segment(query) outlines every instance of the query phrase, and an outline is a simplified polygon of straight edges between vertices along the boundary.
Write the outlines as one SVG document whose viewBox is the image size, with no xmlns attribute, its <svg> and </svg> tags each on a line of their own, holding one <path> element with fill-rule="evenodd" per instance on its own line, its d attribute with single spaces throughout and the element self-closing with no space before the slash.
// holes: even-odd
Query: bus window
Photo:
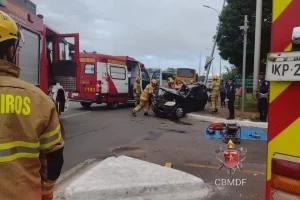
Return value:
<svg viewBox="0 0 300 200">
<path fill-rule="evenodd" d="M 177 75 L 178 77 L 193 78 L 195 77 L 195 70 L 191 69 L 178 69 L 177 71 Z"/>
</svg>

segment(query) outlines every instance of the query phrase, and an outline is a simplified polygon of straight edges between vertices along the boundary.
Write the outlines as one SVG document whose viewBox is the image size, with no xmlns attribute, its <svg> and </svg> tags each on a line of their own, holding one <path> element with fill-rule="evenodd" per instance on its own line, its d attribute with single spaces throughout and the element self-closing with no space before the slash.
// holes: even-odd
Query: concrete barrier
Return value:
<svg viewBox="0 0 300 200">
<path fill-rule="evenodd" d="M 255 122 L 247 120 L 228 120 L 221 118 L 209 116 L 202 115 L 190 113 L 191 114 L 187 114 L 187 117 L 193 119 L 199 120 L 207 122 L 215 122 L 232 123 L 237 123 L 241 125 L 242 126 L 249 127 L 253 127 L 267 129 L 268 127 L 268 123 L 266 122 Z"/>
<path fill-rule="evenodd" d="M 64 196 L 66 200 L 139 200 L 145 199 L 150 200 L 193 200 L 206 199 L 211 195 L 212 190 L 209 186 L 205 184 L 203 180 L 187 173 L 155 164 L 124 156 L 118 157 L 110 157 L 103 161 L 71 183 L 65 190 Z"/>
</svg>

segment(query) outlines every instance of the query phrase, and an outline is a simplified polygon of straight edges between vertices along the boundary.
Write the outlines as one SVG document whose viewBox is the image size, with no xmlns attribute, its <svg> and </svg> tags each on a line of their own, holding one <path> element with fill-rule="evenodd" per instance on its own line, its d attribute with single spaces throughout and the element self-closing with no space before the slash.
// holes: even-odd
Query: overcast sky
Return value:
<svg viewBox="0 0 300 200">
<path fill-rule="evenodd" d="M 205 57 L 210 55 L 210 50 L 213 44 L 212 37 L 215 33 L 218 20 L 218 13 L 210 9 L 204 8 L 203 4 L 208 5 L 220 11 L 222 7 L 223 0 L 84 0 L 32 0 L 37 6 L 38 13 L 44 15 L 46 24 L 61 33 L 65 33 L 80 32 L 80 50 L 95 51 L 101 53 L 115 55 L 127 55 L 133 57 L 142 62 L 148 67 L 156 68 L 179 67 L 190 67 L 199 70 L 200 52 L 202 56 L 202 68 L 205 62 Z M 214 73 L 219 73 L 220 59 L 218 52 L 215 53 Z M 222 61 L 222 66 L 228 65 L 226 62 Z"/>
</svg>

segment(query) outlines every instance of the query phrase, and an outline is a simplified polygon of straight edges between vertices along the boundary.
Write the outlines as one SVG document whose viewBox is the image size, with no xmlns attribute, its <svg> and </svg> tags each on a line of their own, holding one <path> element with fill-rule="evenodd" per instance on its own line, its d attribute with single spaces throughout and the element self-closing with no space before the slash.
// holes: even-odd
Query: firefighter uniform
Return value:
<svg viewBox="0 0 300 200">
<path fill-rule="evenodd" d="M 153 79 L 150 84 L 148 84 L 142 93 L 140 97 L 140 104 L 134 108 L 134 110 L 130 113 L 134 116 L 136 116 L 135 114 L 143 108 L 144 108 L 144 115 L 146 116 L 150 115 L 148 114 L 149 110 L 149 102 L 153 94 L 154 87 L 156 86 L 157 82 L 157 80 Z"/>
<path fill-rule="evenodd" d="M 258 100 L 258 108 L 260 115 L 260 121 L 265 122 L 267 121 L 268 109 L 268 99 L 269 93 L 268 95 L 269 89 L 269 85 L 267 81 L 264 78 L 263 74 L 260 74 L 261 77 L 259 81 L 259 85 Z"/>
<path fill-rule="evenodd" d="M 63 163 L 63 151 L 64 143 L 61 131 L 61 127 L 54 103 L 51 99 L 38 88 L 33 85 L 19 79 L 20 68 L 14 65 L 12 61 L 15 55 L 11 56 L 8 49 L 2 52 L 3 48 L 16 48 L 21 35 L 14 21 L 6 14 L 0 11 L 0 111 L 0 200 L 49 200 L 53 198 L 53 190 L 55 182 L 60 174 Z M 14 41 L 14 46 L 7 45 L 7 41 Z"/>
<path fill-rule="evenodd" d="M 175 81 L 174 88 L 175 89 L 181 89 L 182 85 L 179 81 Z"/>
<path fill-rule="evenodd" d="M 140 103 L 141 87 L 140 84 L 140 79 L 141 78 L 137 77 L 133 87 L 133 93 L 135 101 L 135 106 L 138 106 Z"/>
<path fill-rule="evenodd" d="M 209 86 L 210 95 L 211 99 L 210 98 L 211 102 L 211 112 L 212 114 L 217 112 L 218 111 L 217 104 L 218 106 L 218 101 L 220 90 L 220 84 L 218 80 L 219 79 L 218 75 L 213 75 L 213 80 L 211 84 Z"/>
<path fill-rule="evenodd" d="M 164 83 L 164 88 L 168 88 L 173 89 L 174 87 L 174 80 L 170 77 L 169 76 L 168 81 L 165 85 Z"/>
</svg>

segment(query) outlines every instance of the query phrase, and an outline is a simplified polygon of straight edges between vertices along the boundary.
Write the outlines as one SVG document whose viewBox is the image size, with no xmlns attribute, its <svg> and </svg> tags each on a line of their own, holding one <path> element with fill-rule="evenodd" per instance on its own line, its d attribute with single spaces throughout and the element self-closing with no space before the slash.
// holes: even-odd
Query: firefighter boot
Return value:
<svg viewBox="0 0 300 200">
<path fill-rule="evenodd" d="M 150 116 L 150 115 L 147 111 L 146 113 L 145 111 L 144 116 Z"/>
<path fill-rule="evenodd" d="M 134 117 L 136 117 L 136 113 L 133 111 L 132 110 L 130 114 Z"/>
</svg>

